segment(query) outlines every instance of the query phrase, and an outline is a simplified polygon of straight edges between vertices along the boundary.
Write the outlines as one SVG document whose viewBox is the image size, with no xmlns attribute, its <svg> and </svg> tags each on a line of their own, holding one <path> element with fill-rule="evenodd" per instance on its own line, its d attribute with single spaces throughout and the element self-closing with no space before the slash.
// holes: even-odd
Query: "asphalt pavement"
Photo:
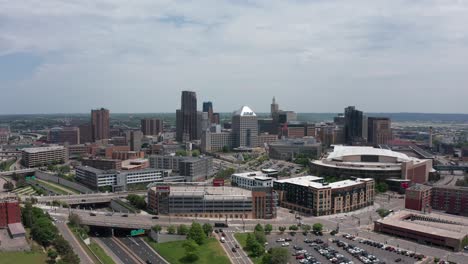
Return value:
<svg viewBox="0 0 468 264">
<path fill-rule="evenodd" d="M 62 235 L 64 239 L 68 241 L 73 249 L 74 252 L 79 256 L 81 264 L 94 264 L 93 260 L 89 257 L 77 239 L 73 234 L 64 221 L 59 221 L 61 222 L 55 222 L 55 224 L 59 231 Z"/>
<path fill-rule="evenodd" d="M 117 239 L 120 241 L 132 251 L 141 259 L 146 262 L 147 261 L 149 261 L 154 264 L 165 264 L 167 263 L 150 248 L 143 239 L 139 238 L 127 237 L 118 237 Z"/>
<path fill-rule="evenodd" d="M 123 263 L 128 264 L 140 264 L 140 263 L 133 259 L 131 255 L 128 253 L 118 244 L 114 241 L 112 237 L 100 237 L 99 239 L 120 259 Z"/>
</svg>

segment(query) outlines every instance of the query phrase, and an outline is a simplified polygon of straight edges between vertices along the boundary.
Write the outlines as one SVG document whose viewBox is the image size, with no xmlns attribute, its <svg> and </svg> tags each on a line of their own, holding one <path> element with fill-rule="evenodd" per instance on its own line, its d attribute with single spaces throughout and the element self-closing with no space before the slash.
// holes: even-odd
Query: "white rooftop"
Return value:
<svg viewBox="0 0 468 264">
<path fill-rule="evenodd" d="M 412 158 L 405 154 L 386 149 L 382 149 L 378 148 L 362 146 L 349 146 L 335 145 L 333 152 L 329 153 L 327 159 L 330 160 L 334 159 L 339 160 L 343 158 L 341 157 L 348 156 L 373 155 L 380 156 L 385 156 L 389 157 L 398 158 L 396 159 L 401 162 L 413 160 L 416 158 Z"/>
<path fill-rule="evenodd" d="M 279 180 L 275 182 L 286 183 L 288 183 L 305 186 L 306 187 L 312 187 L 317 189 L 328 188 L 340 188 L 352 186 L 360 183 L 363 182 L 373 180 L 369 178 L 359 179 L 361 178 L 359 178 L 355 180 L 346 180 L 325 184 L 320 183 L 319 181 L 323 179 L 322 177 L 312 176 L 302 176 L 304 177 L 299 177 L 287 179 Z"/>
<path fill-rule="evenodd" d="M 65 148 L 62 146 L 50 146 L 46 147 L 41 147 L 29 148 L 25 148 L 22 150 L 28 153 L 37 153 L 47 151 L 62 150 Z"/>
<path fill-rule="evenodd" d="M 249 107 L 247 106 L 242 106 L 240 109 L 234 112 L 234 115 L 245 116 L 256 116 L 255 112 Z"/>
</svg>

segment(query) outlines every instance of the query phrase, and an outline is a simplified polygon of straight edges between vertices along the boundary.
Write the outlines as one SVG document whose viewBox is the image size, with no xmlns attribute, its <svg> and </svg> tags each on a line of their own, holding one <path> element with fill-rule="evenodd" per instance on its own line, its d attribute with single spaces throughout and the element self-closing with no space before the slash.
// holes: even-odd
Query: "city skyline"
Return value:
<svg viewBox="0 0 468 264">
<path fill-rule="evenodd" d="M 249 105 L 257 112 L 268 112 L 273 95 L 284 108 L 306 113 L 341 112 L 344 106 L 351 105 L 368 112 L 468 113 L 464 100 L 468 96 L 466 68 L 468 63 L 464 55 L 468 54 L 468 20 L 468 3 L 460 1 L 412 1 L 408 0 L 375 2 L 370 0 L 344 1 L 214 1 L 203 4 L 188 2 L 143 1 L 136 3 L 99 1 L 89 4 L 85 1 L 73 3 L 50 1 L 43 5 L 35 5 L 27 1 L 0 2 L 0 84 L 2 88 L 0 114 L 51 113 L 84 113 L 93 108 L 104 107 L 118 113 L 172 112 L 178 107 L 180 91 L 191 90 L 197 92 L 200 101 L 212 101 L 217 112 L 229 112 L 243 105 Z"/>
</svg>

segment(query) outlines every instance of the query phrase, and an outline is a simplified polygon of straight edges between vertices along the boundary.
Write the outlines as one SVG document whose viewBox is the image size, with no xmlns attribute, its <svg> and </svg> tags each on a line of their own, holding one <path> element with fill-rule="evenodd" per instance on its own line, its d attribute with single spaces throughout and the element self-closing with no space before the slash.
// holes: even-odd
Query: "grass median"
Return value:
<svg viewBox="0 0 468 264">
<path fill-rule="evenodd" d="M 115 264 L 115 263 L 110 256 L 108 256 L 104 250 L 95 242 L 91 242 L 91 243 L 89 246 L 90 250 L 100 259 L 102 263 L 107 264 Z"/>
<path fill-rule="evenodd" d="M 208 238 L 205 243 L 198 248 L 197 253 L 199 257 L 196 263 L 201 264 L 229 264 L 230 262 L 224 251 L 221 246 L 215 238 Z M 165 259 L 172 264 L 186 264 L 183 259 L 185 255 L 185 250 L 183 247 L 184 241 L 177 241 L 161 243 L 158 243 L 151 241 L 147 238 L 144 240 L 154 249 Z"/>
<path fill-rule="evenodd" d="M 247 239 L 248 233 L 235 233 L 234 236 L 242 248 L 247 253 L 254 264 L 261 264 L 262 262 L 262 257 L 252 257 L 250 252 L 246 250 L 245 249 L 247 245 Z"/>
</svg>

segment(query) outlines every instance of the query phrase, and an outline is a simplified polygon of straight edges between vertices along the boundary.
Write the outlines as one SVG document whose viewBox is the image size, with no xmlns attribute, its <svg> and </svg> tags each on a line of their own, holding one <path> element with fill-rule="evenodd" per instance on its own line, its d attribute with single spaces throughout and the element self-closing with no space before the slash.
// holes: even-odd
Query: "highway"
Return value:
<svg viewBox="0 0 468 264">
<path fill-rule="evenodd" d="M 119 237 L 117 239 L 127 246 L 127 247 L 144 261 L 148 261 L 147 260 L 151 261 L 151 263 L 156 264 L 164 264 L 168 263 L 164 260 L 157 254 L 153 250 L 142 238 L 137 237 L 131 238 L 133 237 Z"/>
<path fill-rule="evenodd" d="M 99 193 L 85 194 L 67 195 L 45 196 L 35 196 L 39 203 L 44 203 L 51 202 L 55 200 L 59 200 L 65 202 L 70 205 L 82 204 L 97 203 L 101 203 L 110 202 L 111 199 L 120 198 L 124 198 L 130 194 L 134 194 L 145 195 L 148 191 L 136 191 L 132 192 L 128 192 L 108 193 Z"/>
<path fill-rule="evenodd" d="M 92 264 L 94 263 L 92 259 L 90 258 L 77 239 L 73 234 L 64 221 L 59 221 L 61 222 L 55 222 L 55 224 L 57 228 L 64 238 L 66 240 L 70 243 L 70 245 L 73 249 L 74 252 L 78 255 L 80 259 L 80 263 L 85 264 Z"/>
<path fill-rule="evenodd" d="M 252 264 L 251 260 L 240 246 L 234 237 L 234 233 L 235 231 L 231 229 L 227 230 L 224 230 L 225 239 L 225 243 L 221 243 L 222 246 L 233 264 Z M 220 240 L 222 236 L 219 232 L 216 236 L 218 241 Z M 236 247 L 237 244 L 240 248 L 236 248 L 236 253 L 231 250 Z"/>
<path fill-rule="evenodd" d="M 104 243 L 123 263 L 128 264 L 139 264 L 142 262 L 140 262 L 136 259 L 119 244 L 114 237 L 99 237 L 98 239 Z"/>
</svg>

